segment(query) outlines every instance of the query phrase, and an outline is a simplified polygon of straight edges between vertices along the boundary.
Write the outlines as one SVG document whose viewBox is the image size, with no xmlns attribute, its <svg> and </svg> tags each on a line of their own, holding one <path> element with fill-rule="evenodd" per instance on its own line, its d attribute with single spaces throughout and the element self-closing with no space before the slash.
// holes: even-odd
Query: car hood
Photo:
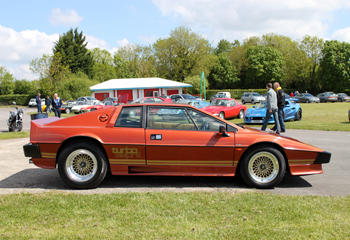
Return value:
<svg viewBox="0 0 350 240">
<path fill-rule="evenodd" d="M 246 111 L 246 116 L 248 113 L 251 117 L 253 115 L 256 116 L 265 116 L 266 114 L 266 108 L 259 108 L 257 109 L 251 108 L 247 110 Z"/>
<path fill-rule="evenodd" d="M 211 113 L 216 113 L 222 111 L 224 111 L 228 108 L 224 106 L 208 106 L 206 107 L 201 108 L 201 110 Z"/>
</svg>

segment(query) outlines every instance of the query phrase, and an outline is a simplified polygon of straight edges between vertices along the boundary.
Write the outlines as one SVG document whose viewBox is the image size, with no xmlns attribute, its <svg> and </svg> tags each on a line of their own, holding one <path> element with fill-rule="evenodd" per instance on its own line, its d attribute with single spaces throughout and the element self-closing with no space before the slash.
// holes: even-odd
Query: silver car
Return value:
<svg viewBox="0 0 350 240">
<path fill-rule="evenodd" d="M 258 103 L 262 101 L 266 100 L 266 98 L 262 96 L 258 93 L 254 92 L 249 92 L 247 93 L 243 93 L 241 99 L 241 103 L 243 104 L 251 102 L 249 103 L 253 104 Z"/>
</svg>

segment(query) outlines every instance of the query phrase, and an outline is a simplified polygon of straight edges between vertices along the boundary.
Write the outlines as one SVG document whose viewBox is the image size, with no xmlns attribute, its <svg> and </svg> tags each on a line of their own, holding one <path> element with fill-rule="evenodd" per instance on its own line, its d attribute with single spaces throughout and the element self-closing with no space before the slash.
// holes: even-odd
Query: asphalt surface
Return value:
<svg viewBox="0 0 350 240">
<path fill-rule="evenodd" d="M 22 146 L 30 141 L 27 137 L 22 139 L 0 140 L 0 194 L 7 194 L 24 192 L 35 193 L 50 191 L 55 191 L 72 192 L 84 194 L 104 193 L 147 192 L 158 192 L 162 191 L 179 192 L 208 191 L 206 192 L 229 192 L 233 193 L 251 191 L 243 182 L 239 177 L 230 178 L 228 177 L 163 177 L 141 176 L 116 176 L 108 175 L 104 181 L 96 189 L 84 190 L 73 190 L 64 184 L 60 178 L 57 169 L 51 170 L 39 168 L 32 164 L 28 163 L 29 158 L 24 157 Z M 324 174 L 296 177 L 286 176 L 282 182 L 274 189 L 264 190 L 272 193 L 290 195 L 303 195 L 338 196 L 350 194 L 350 175 L 349 146 L 350 132 L 337 132 L 321 131 L 299 130 L 291 130 L 287 129 L 285 135 L 313 145 L 332 153 L 331 163 L 323 165 Z M 3 132 L 7 131 L 6 121 L 9 109 L 0 108 L 0 131 Z M 24 131 L 30 130 L 30 116 L 25 114 L 24 123 Z"/>
</svg>

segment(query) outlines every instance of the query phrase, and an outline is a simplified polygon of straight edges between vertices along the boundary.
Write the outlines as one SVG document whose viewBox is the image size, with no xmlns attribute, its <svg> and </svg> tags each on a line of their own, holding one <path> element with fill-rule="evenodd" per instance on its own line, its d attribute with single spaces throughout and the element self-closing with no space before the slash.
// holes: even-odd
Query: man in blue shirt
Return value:
<svg viewBox="0 0 350 240">
<path fill-rule="evenodd" d="M 62 100 L 57 96 L 57 92 L 56 94 L 55 92 L 54 97 L 52 100 L 52 108 L 54 109 L 55 115 L 55 116 L 60 118 L 61 116 L 61 112 Z"/>
<path fill-rule="evenodd" d="M 38 93 L 38 95 L 36 97 L 37 109 L 38 113 L 42 113 L 42 109 L 41 102 L 40 93 Z"/>
</svg>

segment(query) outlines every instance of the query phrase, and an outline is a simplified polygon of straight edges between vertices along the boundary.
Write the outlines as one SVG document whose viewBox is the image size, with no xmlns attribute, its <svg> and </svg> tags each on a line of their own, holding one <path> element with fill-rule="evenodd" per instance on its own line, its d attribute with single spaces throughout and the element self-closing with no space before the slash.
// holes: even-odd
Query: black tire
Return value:
<svg viewBox="0 0 350 240">
<path fill-rule="evenodd" d="M 271 146 L 267 145 L 260 145 L 262 146 L 257 146 L 251 149 L 242 157 L 240 165 L 240 172 L 242 177 L 247 184 L 252 187 L 262 189 L 272 188 L 278 185 L 284 177 L 286 169 L 286 165 L 285 160 L 281 152 L 275 148 Z"/>
<path fill-rule="evenodd" d="M 245 104 L 245 101 L 243 100 L 240 102 L 243 104 Z"/>
<path fill-rule="evenodd" d="M 23 123 L 22 122 L 18 122 L 16 127 L 18 127 L 16 129 L 18 132 L 22 131 L 23 127 Z"/>
<path fill-rule="evenodd" d="M 338 98 L 338 102 L 342 102 L 342 99 L 340 98 Z"/>
<path fill-rule="evenodd" d="M 69 114 L 71 112 L 70 108 L 66 108 L 65 111 L 66 114 Z"/>
<path fill-rule="evenodd" d="M 220 112 L 218 116 L 220 117 L 218 118 L 225 119 L 225 113 L 224 112 Z"/>
<path fill-rule="evenodd" d="M 251 104 L 254 105 L 255 103 L 254 99 L 253 101 L 252 99 Z"/>
<path fill-rule="evenodd" d="M 299 109 L 295 116 L 295 121 L 301 121 L 302 119 L 302 111 L 303 110 Z"/>
<path fill-rule="evenodd" d="M 244 111 L 242 108 L 239 113 L 238 118 L 242 119 L 244 116 Z"/>
<path fill-rule="evenodd" d="M 311 102 L 307 99 L 306 98 L 306 103 L 310 103 Z"/>
<path fill-rule="evenodd" d="M 102 150 L 94 143 L 90 141 L 77 141 L 71 143 L 65 147 L 59 155 L 58 160 L 58 171 L 60 176 L 65 183 L 69 186 L 73 188 L 80 189 L 85 189 L 94 188 L 100 184 L 106 176 L 107 170 L 107 158 Z"/>
</svg>

